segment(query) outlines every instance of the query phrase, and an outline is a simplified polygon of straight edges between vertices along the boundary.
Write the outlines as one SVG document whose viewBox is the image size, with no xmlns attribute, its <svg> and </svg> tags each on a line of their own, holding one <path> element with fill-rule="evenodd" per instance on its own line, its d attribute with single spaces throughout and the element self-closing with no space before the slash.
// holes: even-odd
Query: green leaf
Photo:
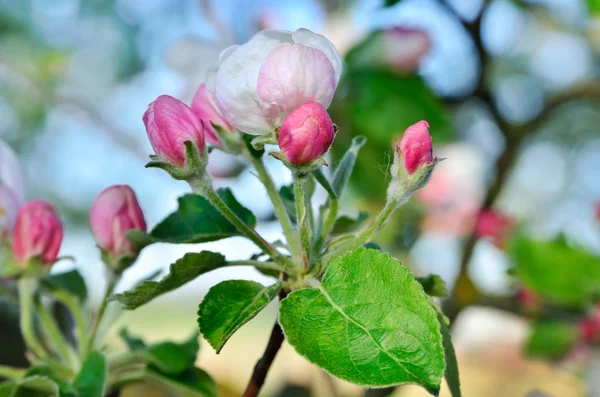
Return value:
<svg viewBox="0 0 600 397">
<path fill-rule="evenodd" d="M 135 351 L 142 350 L 146 349 L 147 345 L 144 340 L 136 336 L 131 335 L 127 329 L 124 328 L 119 331 L 119 335 L 124 342 L 131 351 Z"/>
<path fill-rule="evenodd" d="M 446 366 L 445 373 L 446 381 L 451 392 L 452 397 L 461 397 L 460 381 L 458 364 L 447 320 L 441 312 L 437 314 L 441 327 L 441 332 L 443 339 L 443 343 Z"/>
<path fill-rule="evenodd" d="M 73 382 L 72 387 L 78 393 L 78 397 L 103 397 L 106 386 L 108 371 L 108 366 L 106 358 L 103 354 L 97 351 L 89 353 L 79 373 Z"/>
<path fill-rule="evenodd" d="M 563 357 L 567 354 L 577 341 L 579 336 L 577 327 L 573 324 L 555 321 L 544 321 L 535 325 L 525 346 L 525 350 L 528 356 L 535 358 L 546 359 L 559 359 Z"/>
<path fill-rule="evenodd" d="M 203 243 L 240 235 L 236 227 L 230 223 L 227 219 L 204 198 L 195 194 L 186 194 L 178 199 L 179 206 L 178 210 L 168 216 L 154 228 L 151 232 L 147 234 L 138 230 L 131 230 L 127 232 L 127 236 L 130 241 L 138 250 L 150 244 L 160 242 L 179 244 L 186 243 Z M 256 218 L 252 212 L 241 205 L 235 198 L 229 189 L 220 189 L 216 192 L 230 208 L 246 223 L 251 226 L 256 226 Z"/>
<path fill-rule="evenodd" d="M 170 266 L 170 270 L 168 275 L 160 281 L 145 281 L 132 290 L 112 296 L 110 300 L 116 300 L 123 304 L 126 309 L 132 310 L 149 302 L 153 299 L 161 295 L 174 290 L 191 281 L 197 277 L 203 274 L 223 266 L 226 262 L 224 256 L 220 254 L 208 251 L 203 251 L 199 253 L 187 253 L 180 259 Z"/>
<path fill-rule="evenodd" d="M 358 153 L 367 140 L 364 136 L 357 136 L 352 139 L 350 146 L 341 159 L 335 170 L 332 183 L 333 189 L 337 197 L 340 197 L 349 180 L 355 165 Z"/>
<path fill-rule="evenodd" d="M 600 0 L 587 0 L 587 4 L 589 12 L 592 16 L 597 16 L 597 14 L 600 14 Z"/>
<path fill-rule="evenodd" d="M 391 7 L 397 5 L 401 1 L 403 0 L 384 0 L 384 7 Z"/>
<path fill-rule="evenodd" d="M 279 194 L 281 197 L 285 208 L 292 220 L 295 220 L 296 214 L 295 200 L 294 195 L 293 187 L 290 183 L 290 185 L 286 185 L 281 187 L 279 191 Z"/>
<path fill-rule="evenodd" d="M 348 216 L 340 216 L 335 222 L 331 233 L 334 235 L 349 233 L 356 231 L 369 217 L 369 213 L 361 210 L 356 218 Z"/>
<path fill-rule="evenodd" d="M 78 298 L 81 303 L 85 302 L 87 298 L 87 288 L 84 280 L 78 270 L 72 270 L 67 272 L 56 274 L 52 274 L 43 279 L 42 284 L 51 290 L 56 290 L 58 289 L 65 290 Z"/>
<path fill-rule="evenodd" d="M 53 381 L 46 377 L 37 375 L 21 379 L 9 381 L 0 384 L 0 397 L 59 397 L 59 388 Z"/>
<path fill-rule="evenodd" d="M 422 277 L 417 277 L 417 281 L 422 285 L 424 290 L 426 294 L 436 297 L 448 297 L 448 292 L 445 281 L 438 275 L 432 274 Z"/>
<path fill-rule="evenodd" d="M 288 341 L 301 355 L 333 375 L 361 386 L 383 387 L 412 383 L 423 385 L 430 393 L 437 395 L 445 366 L 440 324 L 427 296 L 413 274 L 397 260 L 384 253 L 374 250 L 360 248 L 335 260 L 328 268 L 319 288 L 297 290 L 281 301 L 280 312 L 280 321 Z"/>
<path fill-rule="evenodd" d="M 510 253 L 515 265 L 515 270 L 514 274 L 536 293 L 553 302 L 571 307 L 581 307 L 589 304 L 596 299 L 600 291 L 600 258 L 586 251 L 582 248 L 568 245 L 564 239 L 557 239 L 553 241 L 538 241 L 520 237 L 510 243 Z"/>
<path fill-rule="evenodd" d="M 175 392 L 177 396 L 196 397 L 218 397 L 218 393 L 216 385 L 209 375 L 204 371 L 198 368 L 191 368 L 183 373 L 175 376 L 171 375 L 166 375 L 156 371 L 151 370 L 147 370 L 147 378 L 162 384 Z"/>
<path fill-rule="evenodd" d="M 198 316 L 200 331 L 213 348 L 219 353 L 229 338 L 242 326 L 253 318 L 271 302 L 278 294 L 282 287 L 282 283 L 278 282 L 270 286 L 266 287 L 256 282 L 244 280 L 228 280 L 220 283 L 210 289 L 199 307 Z"/>
</svg>

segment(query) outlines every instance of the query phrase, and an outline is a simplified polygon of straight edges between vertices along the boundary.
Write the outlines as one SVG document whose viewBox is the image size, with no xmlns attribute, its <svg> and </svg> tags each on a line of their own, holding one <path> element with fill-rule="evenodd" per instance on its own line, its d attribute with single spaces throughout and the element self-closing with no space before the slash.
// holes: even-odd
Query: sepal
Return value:
<svg viewBox="0 0 600 397">
<path fill-rule="evenodd" d="M 175 180 L 186 180 L 193 177 L 201 176 L 205 171 L 208 160 L 206 150 L 200 151 L 192 141 L 184 141 L 186 161 L 183 167 L 176 166 L 166 161 L 160 159 L 156 156 L 150 155 L 151 161 L 144 166 L 147 168 L 159 168 L 164 170 L 170 174 Z"/>
</svg>

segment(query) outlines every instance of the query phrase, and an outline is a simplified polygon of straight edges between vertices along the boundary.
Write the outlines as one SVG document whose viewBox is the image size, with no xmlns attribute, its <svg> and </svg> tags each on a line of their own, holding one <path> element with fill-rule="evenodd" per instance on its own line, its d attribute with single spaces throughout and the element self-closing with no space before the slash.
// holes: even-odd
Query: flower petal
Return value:
<svg viewBox="0 0 600 397">
<path fill-rule="evenodd" d="M 325 37 L 319 34 L 313 32 L 307 29 L 301 28 L 292 34 L 294 42 L 318 49 L 327 56 L 335 71 L 336 81 L 336 87 L 339 82 L 342 71 L 343 63 L 340 55 L 334 45 Z"/>
</svg>

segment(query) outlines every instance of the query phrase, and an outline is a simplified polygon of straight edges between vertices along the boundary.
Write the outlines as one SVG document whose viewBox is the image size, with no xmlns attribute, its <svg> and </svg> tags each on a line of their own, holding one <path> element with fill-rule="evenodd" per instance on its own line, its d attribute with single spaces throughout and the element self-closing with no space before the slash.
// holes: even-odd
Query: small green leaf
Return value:
<svg viewBox="0 0 600 397">
<path fill-rule="evenodd" d="M 59 387 L 50 379 L 43 376 L 36 375 L 34 376 L 28 377 L 21 379 L 9 381 L 0 384 L 0 397 L 59 397 Z"/>
<path fill-rule="evenodd" d="M 186 243 L 203 243 L 240 235 L 236 227 L 230 223 L 227 219 L 204 198 L 195 194 L 186 194 L 178 199 L 179 205 L 178 210 L 168 216 L 154 228 L 151 232 L 147 234 L 138 230 L 131 230 L 127 232 L 127 236 L 130 241 L 138 250 L 150 244 L 160 242 L 179 244 Z M 256 226 L 256 218 L 252 212 L 241 205 L 235 198 L 229 189 L 220 189 L 216 192 L 230 208 L 246 223 L 251 226 Z"/>
<path fill-rule="evenodd" d="M 528 356 L 535 358 L 546 359 L 559 359 L 565 356 L 578 340 L 578 328 L 573 324 L 555 321 L 544 321 L 535 325 L 526 343 L 525 350 Z"/>
<path fill-rule="evenodd" d="M 337 197 L 340 197 L 348 182 L 354 168 L 359 151 L 366 142 L 367 138 L 363 136 L 357 136 L 352 139 L 350 146 L 341 159 L 335 170 L 332 183 L 333 189 Z"/>
<path fill-rule="evenodd" d="M 331 233 L 334 235 L 349 233 L 356 231 L 369 217 L 369 213 L 361 210 L 356 218 L 348 216 L 340 216 L 335 222 Z"/>
<path fill-rule="evenodd" d="M 119 335 L 124 342 L 131 351 L 137 351 L 146 349 L 147 345 L 144 340 L 136 336 L 131 335 L 127 329 L 124 328 L 119 331 Z"/>
<path fill-rule="evenodd" d="M 161 372 L 167 374 L 179 374 L 191 367 L 193 367 L 194 362 L 195 362 L 197 349 L 191 354 L 181 345 L 171 341 L 167 341 L 151 346 L 144 355 L 147 359 L 151 366 L 157 368 Z"/>
<path fill-rule="evenodd" d="M 515 276 L 522 280 L 533 291 L 547 299 L 556 303 L 573 307 L 584 307 L 594 301 L 600 292 L 600 258 L 586 251 L 582 248 L 568 245 L 564 239 L 557 239 L 553 241 L 537 241 L 520 237 L 511 242 L 510 253 L 515 265 Z"/>
<path fill-rule="evenodd" d="M 132 310 L 149 302 L 153 299 L 161 295 L 174 290 L 191 281 L 202 274 L 209 272 L 222 266 L 226 263 L 224 255 L 208 251 L 203 251 L 199 253 L 188 253 L 171 265 L 169 274 L 160 281 L 145 281 L 132 290 L 112 296 L 110 300 L 116 300 L 123 304 L 126 309 Z"/>
<path fill-rule="evenodd" d="M 436 297 L 448 297 L 448 292 L 445 281 L 438 275 L 432 274 L 422 277 L 417 277 L 417 281 L 422 285 L 424 290 L 426 294 Z"/>
<path fill-rule="evenodd" d="M 427 296 L 413 274 L 397 260 L 382 252 L 360 248 L 334 261 L 326 272 L 319 288 L 298 290 L 293 292 L 280 303 L 280 321 L 288 341 L 298 353 L 333 375 L 361 386 L 383 387 L 412 383 L 423 385 L 430 393 L 437 395 L 445 367 L 440 324 Z"/>
<path fill-rule="evenodd" d="M 451 392 L 452 397 L 461 397 L 460 381 L 458 364 L 448 324 L 442 313 L 438 313 L 438 317 L 441 327 L 441 332 L 442 334 L 446 365 L 445 374 L 446 381 Z"/>
<path fill-rule="evenodd" d="M 198 368 L 191 368 L 183 373 L 175 376 L 171 375 L 166 375 L 156 371 L 149 369 L 147 373 L 147 379 L 155 381 L 167 387 L 173 391 L 179 396 L 194 397 L 218 397 L 218 393 L 216 385 L 209 375 L 204 371 Z"/>
<path fill-rule="evenodd" d="M 78 298 L 81 303 L 85 302 L 87 298 L 87 288 L 84 280 L 78 270 L 72 270 L 62 273 L 56 274 L 52 274 L 43 279 L 42 285 L 52 290 L 61 289 L 67 291 Z"/>
<path fill-rule="evenodd" d="M 198 316 L 200 331 L 213 348 L 219 353 L 229 338 L 243 325 L 253 318 L 273 300 L 282 288 L 281 281 L 267 287 L 255 282 L 244 280 L 228 280 L 220 283 L 210 289 L 199 307 Z"/>
<path fill-rule="evenodd" d="M 87 357 L 80 371 L 72 385 L 73 389 L 77 392 L 79 397 L 103 397 L 106 386 L 108 371 L 108 367 L 106 357 L 101 353 L 93 350 Z"/>
</svg>

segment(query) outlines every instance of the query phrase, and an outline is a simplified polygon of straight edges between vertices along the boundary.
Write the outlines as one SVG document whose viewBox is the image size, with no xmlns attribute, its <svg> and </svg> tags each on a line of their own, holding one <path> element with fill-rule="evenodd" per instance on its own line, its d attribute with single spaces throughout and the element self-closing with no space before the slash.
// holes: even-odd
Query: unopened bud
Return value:
<svg viewBox="0 0 600 397">
<path fill-rule="evenodd" d="M 203 82 L 198 89 L 193 99 L 191 109 L 199 119 L 203 122 L 204 126 L 205 137 L 208 142 L 219 147 L 223 145 L 218 133 L 213 125 L 220 127 L 224 131 L 228 133 L 233 133 L 234 129 L 221 114 L 216 105 L 211 94 Z"/>
<path fill-rule="evenodd" d="M 514 221 L 508 216 L 497 210 L 487 208 L 480 212 L 476 221 L 475 230 L 475 235 L 480 238 L 486 238 L 491 240 L 493 244 L 500 248 L 504 247 L 504 242 L 508 234 L 514 227 Z"/>
</svg>

